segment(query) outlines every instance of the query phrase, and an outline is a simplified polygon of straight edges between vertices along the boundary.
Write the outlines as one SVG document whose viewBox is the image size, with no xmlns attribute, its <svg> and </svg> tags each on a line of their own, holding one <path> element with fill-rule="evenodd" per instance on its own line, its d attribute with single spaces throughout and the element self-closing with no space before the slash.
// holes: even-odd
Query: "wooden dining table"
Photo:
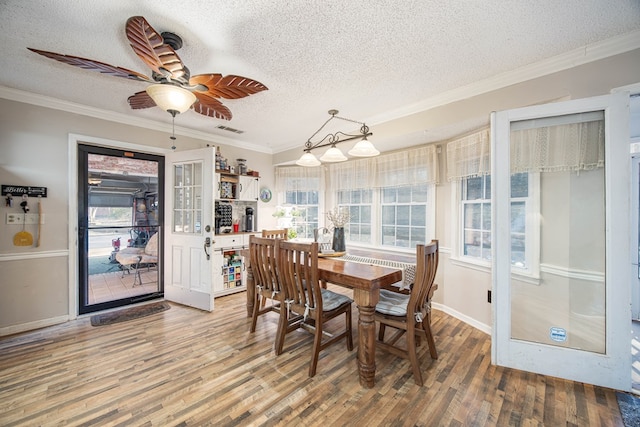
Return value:
<svg viewBox="0 0 640 427">
<path fill-rule="evenodd" d="M 397 269 L 375 265 L 341 260 L 329 257 L 319 259 L 318 267 L 320 280 L 347 288 L 353 289 L 355 302 L 358 309 L 358 367 L 360 384 L 367 388 L 372 388 L 375 383 L 375 375 L 376 367 L 375 362 L 376 330 L 374 318 L 375 307 L 379 300 L 380 289 L 389 286 L 402 280 L 402 271 Z M 256 298 L 256 291 L 250 261 L 246 263 L 247 273 L 247 316 L 251 318 Z M 249 259 L 247 253 L 244 259 Z"/>
</svg>

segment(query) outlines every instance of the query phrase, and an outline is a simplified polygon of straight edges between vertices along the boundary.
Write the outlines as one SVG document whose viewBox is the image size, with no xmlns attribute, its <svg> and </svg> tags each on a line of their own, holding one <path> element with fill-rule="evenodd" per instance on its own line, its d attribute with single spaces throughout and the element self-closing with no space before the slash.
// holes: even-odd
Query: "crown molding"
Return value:
<svg viewBox="0 0 640 427">
<path fill-rule="evenodd" d="M 640 48 L 640 30 L 636 30 L 629 33 L 584 46 L 526 66 L 499 74 L 486 79 L 439 94 L 421 101 L 365 120 L 370 126 L 387 122 L 454 102 L 466 99 L 509 86 L 558 72 Z"/>
<path fill-rule="evenodd" d="M 3 86 L 0 86 L 0 98 L 77 114 L 85 116 L 118 123 L 163 132 L 171 132 L 171 125 L 144 118 L 141 118 L 71 102 Z M 264 146 L 228 138 L 182 127 L 176 125 L 175 130 L 176 135 L 198 139 L 216 144 L 223 144 L 236 146 L 245 149 L 268 154 L 273 154 L 271 150 Z"/>
</svg>

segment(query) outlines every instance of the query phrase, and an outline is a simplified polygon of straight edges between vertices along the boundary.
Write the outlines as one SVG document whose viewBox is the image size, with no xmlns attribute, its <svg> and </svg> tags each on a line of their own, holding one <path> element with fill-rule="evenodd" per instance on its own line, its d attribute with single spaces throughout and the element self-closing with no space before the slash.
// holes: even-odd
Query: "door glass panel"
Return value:
<svg viewBox="0 0 640 427">
<path fill-rule="evenodd" d="M 174 164 L 174 189 L 173 212 L 173 231 L 176 233 L 197 234 L 201 234 L 202 214 L 202 171 L 203 166 L 201 162 Z"/>
<path fill-rule="evenodd" d="M 584 350 L 599 353 L 605 353 L 605 201 L 604 116 L 602 111 L 580 115 L 563 116 L 548 120 L 523 121 L 511 123 L 511 169 L 512 177 L 511 232 L 512 267 L 524 265 L 526 247 L 539 247 L 532 255 L 540 269 L 531 273 L 539 279 L 539 284 L 532 284 L 511 276 L 511 339 Z M 528 211 L 524 203 L 513 202 L 513 198 L 526 196 L 519 184 L 522 180 L 512 178 L 524 173 L 540 173 L 539 212 Z M 527 232 L 532 221 L 539 221 L 539 237 Z M 526 245 L 526 239 L 539 239 L 538 245 Z"/>
<path fill-rule="evenodd" d="M 79 172 L 86 181 L 79 184 L 79 216 L 80 268 L 79 313 L 87 313 L 117 307 L 156 297 L 161 290 L 158 263 L 158 243 L 161 227 L 159 188 L 158 184 L 161 172 L 160 157 L 137 153 L 125 155 L 118 150 L 80 145 L 79 156 L 82 160 Z"/>
</svg>

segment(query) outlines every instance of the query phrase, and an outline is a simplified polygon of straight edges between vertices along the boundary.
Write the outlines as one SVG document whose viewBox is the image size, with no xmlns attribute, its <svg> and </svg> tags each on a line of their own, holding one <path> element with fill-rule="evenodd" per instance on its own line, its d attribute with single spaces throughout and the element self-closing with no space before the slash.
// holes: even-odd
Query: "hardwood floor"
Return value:
<svg viewBox="0 0 640 427">
<path fill-rule="evenodd" d="M 92 327 L 88 317 L 61 325 L 0 339 L 0 426 L 69 425 L 132 426 L 275 425 L 458 426 L 623 426 L 614 390 L 494 366 L 490 364 L 490 337 L 459 320 L 436 310 L 433 315 L 433 328 L 440 359 L 432 360 L 424 343 L 418 350 L 425 384 L 422 388 L 415 385 L 408 361 L 380 351 L 376 356 L 376 386 L 365 390 L 359 385 L 356 364 L 356 351 L 348 352 L 344 343 L 331 346 L 321 354 L 315 378 L 307 377 L 312 341 L 312 335 L 301 330 L 287 335 L 284 353 L 276 358 L 272 349 L 277 319 L 274 313 L 260 317 L 255 334 L 249 334 L 250 318 L 246 317 L 244 292 L 216 299 L 214 312 L 207 313 L 175 304 L 167 311 L 144 318 L 110 326 Z M 358 311 L 354 308 L 354 327 Z"/>
</svg>

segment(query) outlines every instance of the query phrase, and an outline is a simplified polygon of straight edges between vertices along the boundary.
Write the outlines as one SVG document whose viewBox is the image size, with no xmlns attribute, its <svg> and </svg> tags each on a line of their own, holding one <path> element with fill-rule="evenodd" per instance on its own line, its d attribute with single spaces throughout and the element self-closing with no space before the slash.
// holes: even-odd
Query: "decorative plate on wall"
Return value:
<svg viewBox="0 0 640 427">
<path fill-rule="evenodd" d="M 260 200 L 266 203 L 270 201 L 272 197 L 272 195 L 271 191 L 267 188 L 265 187 L 260 190 Z"/>
</svg>

